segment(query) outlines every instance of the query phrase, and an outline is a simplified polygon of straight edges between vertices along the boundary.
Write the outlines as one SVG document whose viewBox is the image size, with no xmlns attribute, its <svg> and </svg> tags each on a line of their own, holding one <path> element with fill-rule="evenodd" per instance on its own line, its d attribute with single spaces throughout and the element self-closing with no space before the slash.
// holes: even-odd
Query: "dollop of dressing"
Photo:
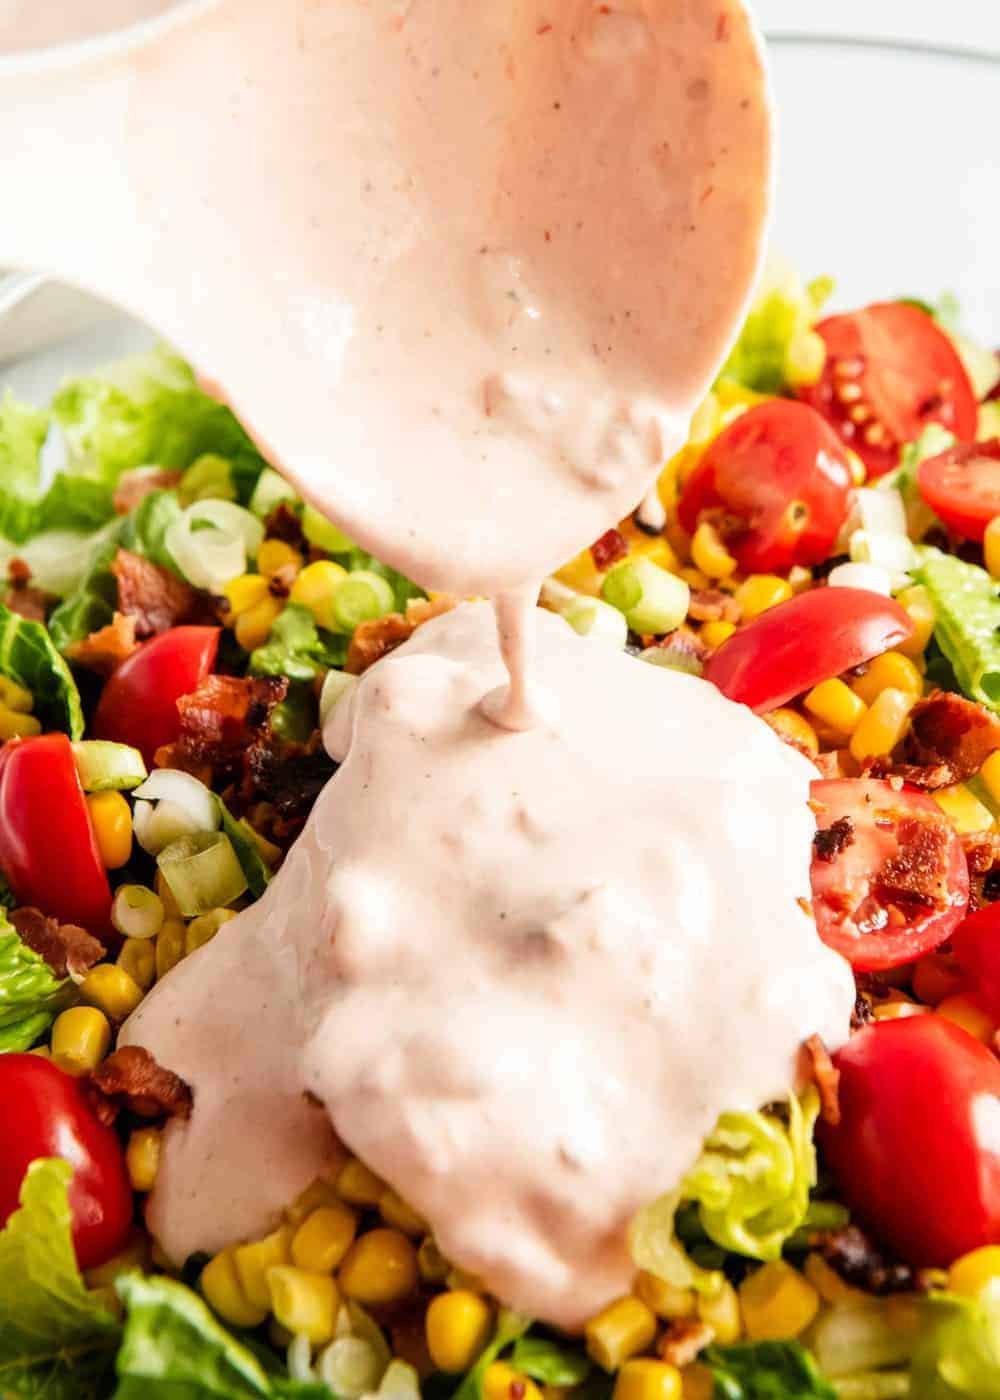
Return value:
<svg viewBox="0 0 1000 1400">
<path fill-rule="evenodd" d="M 630 1285 L 625 1228 L 638 1207 L 677 1185 L 722 1110 L 751 1110 L 789 1091 L 801 1040 L 818 1032 L 833 1046 L 843 1040 L 854 994 L 847 964 L 824 946 L 798 901 L 809 897 L 811 766 L 750 713 L 704 683 L 592 645 L 552 614 L 538 614 L 535 676 L 558 718 L 512 734 L 482 716 L 481 703 L 504 679 L 489 605 L 472 603 L 428 624 L 362 678 L 350 703 L 332 713 L 325 741 L 341 764 L 270 890 L 153 990 L 122 1032 L 191 1082 L 194 1115 L 168 1127 L 164 1167 L 150 1206 L 150 1223 L 172 1258 L 260 1234 L 334 1152 L 331 1129 L 429 1219 L 442 1251 L 507 1302 L 571 1328 Z"/>
</svg>

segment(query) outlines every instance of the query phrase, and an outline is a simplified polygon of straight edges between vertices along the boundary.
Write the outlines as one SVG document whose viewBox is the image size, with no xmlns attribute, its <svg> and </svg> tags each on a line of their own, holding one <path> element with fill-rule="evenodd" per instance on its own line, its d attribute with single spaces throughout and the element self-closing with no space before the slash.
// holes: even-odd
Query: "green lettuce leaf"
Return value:
<svg viewBox="0 0 1000 1400">
<path fill-rule="evenodd" d="M 466 1373 L 452 1395 L 450 1400 L 482 1400 L 484 1376 L 489 1366 L 526 1333 L 531 1324 L 531 1320 L 507 1309 L 501 1309 L 492 1340 L 480 1355 L 474 1366 Z"/>
<path fill-rule="evenodd" d="M 252 653 L 250 659 L 250 672 L 259 675 L 283 675 L 293 681 L 311 682 L 321 673 L 345 662 L 348 642 L 346 638 L 319 629 L 309 611 L 304 606 L 289 603 L 283 610 L 273 625 L 267 642 Z"/>
<path fill-rule="evenodd" d="M 21 403 L 8 391 L 0 401 L 0 481 L 6 491 L 21 494 L 30 494 L 36 489 L 40 474 L 40 454 L 48 431 L 49 413 Z"/>
<path fill-rule="evenodd" d="M 29 690 L 34 698 L 34 711 L 46 729 L 60 729 L 68 733 L 72 739 L 81 739 L 84 729 L 84 719 L 78 689 L 69 668 L 54 644 L 48 631 L 43 624 L 21 618 L 0 604 L 0 674 Z"/>
<path fill-rule="evenodd" d="M 823 1379 L 811 1355 L 797 1342 L 765 1341 L 724 1347 L 710 1346 L 698 1359 L 711 1370 L 714 1378 L 714 1400 L 836 1400 L 835 1390 Z"/>
<path fill-rule="evenodd" d="M 118 1383 L 113 1400 L 251 1400 L 255 1397 L 286 1397 L 290 1400 L 330 1400 L 330 1393 L 324 1384 L 303 1384 L 269 1374 L 252 1351 L 220 1325 L 203 1301 L 189 1288 L 169 1278 L 128 1274 L 118 1279 L 115 1285 L 127 1311 L 124 1334 L 117 1359 Z"/>
<path fill-rule="evenodd" d="M 1000 710 L 1000 586 L 984 569 L 933 549 L 921 550 L 921 561 L 914 578 L 926 587 L 933 603 L 936 617 L 934 638 L 951 667 L 958 684 L 964 694 L 996 711 Z"/>
<path fill-rule="evenodd" d="M 186 469 L 206 453 L 227 459 L 233 484 L 243 504 L 248 501 L 265 462 L 232 412 L 199 390 L 193 372 L 183 359 L 164 347 L 146 354 L 131 357 L 95 374 L 69 380 L 60 389 L 53 402 L 53 411 L 66 439 L 73 469 L 112 484 L 124 470 L 150 464 L 170 469 Z"/>
<path fill-rule="evenodd" d="M 581 1347 L 539 1336 L 522 1336 L 516 1342 L 512 1351 L 511 1363 L 515 1369 L 544 1384 L 562 1387 L 578 1385 L 586 1379 L 592 1368 L 591 1362 Z"/>
<path fill-rule="evenodd" d="M 57 979 L 43 958 L 26 945 L 9 922 L 4 911 L 0 908 L 0 1052 L 28 1050 L 47 1029 L 58 1012 L 73 998 L 74 989 L 71 981 Z"/>
<path fill-rule="evenodd" d="M 920 495 L 917 483 L 917 471 L 922 462 L 945 451 L 955 443 L 955 437 L 940 425 L 933 422 L 927 426 L 916 441 L 903 445 L 900 456 L 900 465 L 874 483 L 873 490 L 897 490 L 902 498 L 906 515 L 907 531 L 912 540 L 919 541 L 938 518 Z"/>
<path fill-rule="evenodd" d="M 71 1215 L 66 1191 L 73 1171 L 66 1161 L 52 1159 L 33 1162 L 21 1187 L 21 1207 L 9 1219 L 0 1236 L 0 1393 L 24 1396 L 44 1396 L 49 1400 L 83 1400 L 87 1396 L 108 1393 L 101 1381 L 108 1373 L 119 1334 L 119 1324 L 98 1295 L 87 1292 L 77 1266 L 71 1238 Z"/>
<path fill-rule="evenodd" d="M 808 336 L 822 306 L 832 292 L 833 284 L 829 279 L 818 279 L 807 285 L 803 284 L 796 270 L 782 259 L 772 256 L 769 260 L 744 326 L 718 378 L 733 380 L 749 389 L 763 393 L 777 393 L 796 378 L 796 362 L 801 357 L 804 337 Z M 820 366 L 822 362 L 822 346 L 816 345 Z"/>
<path fill-rule="evenodd" d="M 247 881 L 250 892 L 256 900 L 263 894 L 271 878 L 271 874 L 251 833 L 243 823 L 234 818 L 220 797 L 215 796 L 220 810 L 222 830 L 228 836 Z"/>
</svg>

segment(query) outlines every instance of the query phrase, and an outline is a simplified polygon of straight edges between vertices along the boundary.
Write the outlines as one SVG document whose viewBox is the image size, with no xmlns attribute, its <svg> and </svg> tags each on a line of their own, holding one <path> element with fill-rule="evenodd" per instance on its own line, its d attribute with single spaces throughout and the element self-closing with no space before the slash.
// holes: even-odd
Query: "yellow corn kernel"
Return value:
<svg viewBox="0 0 1000 1400">
<path fill-rule="evenodd" d="M 702 640 L 709 648 L 713 650 L 722 645 L 737 630 L 734 623 L 720 619 L 706 622 L 702 626 L 699 634 Z"/>
<path fill-rule="evenodd" d="M 139 1228 L 134 1228 L 127 1242 L 119 1252 L 100 1265 L 85 1271 L 85 1280 L 89 1288 L 96 1289 L 111 1287 L 120 1275 L 137 1270 L 144 1272 L 148 1270 L 150 1261 L 149 1239 Z"/>
<path fill-rule="evenodd" d="M 857 453 L 850 448 L 846 449 L 852 481 L 855 487 L 863 486 L 867 477 L 867 472 L 863 461 Z"/>
<path fill-rule="evenodd" d="M 716 528 L 708 521 L 703 521 L 696 529 L 691 542 L 691 558 L 695 566 L 711 579 L 720 579 L 730 577 L 737 569 L 737 560 L 730 554 Z"/>
<path fill-rule="evenodd" d="M 264 539 L 260 546 L 257 555 L 257 567 L 260 574 L 269 577 L 290 565 L 300 569 L 303 562 L 302 555 L 288 542 L 275 538 Z"/>
<path fill-rule="evenodd" d="M 284 605 L 280 600 L 269 595 L 260 602 L 240 615 L 236 621 L 234 630 L 237 642 L 246 651 L 250 652 L 261 646 L 266 642 L 274 623 L 282 611 Z"/>
<path fill-rule="evenodd" d="M 879 1021 L 886 1020 L 904 1019 L 910 1016 L 927 1013 L 929 1008 L 919 1003 L 905 999 L 885 1001 L 874 1008 L 874 1019 Z"/>
<path fill-rule="evenodd" d="M 159 1169 L 162 1140 L 161 1129 L 148 1127 L 135 1130 L 130 1135 L 126 1151 L 126 1165 L 131 1185 L 135 1191 L 148 1192 L 152 1190 Z"/>
<path fill-rule="evenodd" d="M 126 938 L 117 958 L 117 963 L 136 983 L 144 991 L 148 991 L 152 986 L 156 977 L 156 953 L 154 941 L 147 939 Z"/>
<path fill-rule="evenodd" d="M 909 714 L 915 702 L 914 695 L 890 687 L 881 692 L 861 720 L 851 737 L 850 753 L 860 764 L 872 758 L 888 756 L 904 736 L 909 720 Z"/>
<path fill-rule="evenodd" d="M 377 1228 L 362 1235 L 352 1244 L 339 1269 L 338 1279 L 344 1295 L 366 1306 L 391 1303 L 407 1297 L 415 1291 L 419 1282 L 416 1250 L 410 1240 L 399 1231 L 387 1228 Z"/>
<path fill-rule="evenodd" d="M 268 580 L 261 574 L 246 573 L 231 580 L 224 589 L 224 595 L 229 604 L 229 610 L 226 616 L 227 624 L 233 625 L 239 617 L 265 600 L 269 595 Z"/>
<path fill-rule="evenodd" d="M 863 1302 L 869 1296 L 847 1284 L 819 1253 L 811 1252 L 806 1257 L 803 1267 L 803 1273 L 824 1302 L 835 1306 L 853 1302 Z"/>
<path fill-rule="evenodd" d="M 69 1074 L 78 1075 L 95 1070 L 109 1051 L 111 1038 L 110 1024 L 103 1012 L 93 1007 L 76 1006 L 62 1012 L 55 1020 L 51 1034 L 51 1052 L 53 1061 Z"/>
<path fill-rule="evenodd" d="M 339 1201 L 329 1205 L 320 1207 L 309 1214 L 296 1231 L 291 1242 L 292 1261 L 300 1268 L 319 1273 L 331 1272 L 340 1264 L 354 1240 L 357 1228 L 357 1216 L 353 1210 Z"/>
<path fill-rule="evenodd" d="M 965 983 L 965 977 L 952 956 L 940 953 L 932 953 L 924 956 L 915 965 L 911 982 L 913 993 L 923 1003 L 934 1006 L 959 992 Z"/>
<path fill-rule="evenodd" d="M 541 1393 L 533 1381 L 522 1373 L 517 1371 L 506 1362 L 498 1361 L 490 1364 L 483 1377 L 483 1400 L 542 1400 Z"/>
<path fill-rule="evenodd" d="M 311 1182 L 285 1211 L 286 1218 L 293 1227 L 297 1227 L 316 1209 L 338 1203 L 338 1196 L 332 1184 L 323 1177 L 319 1177 Z"/>
<path fill-rule="evenodd" d="M 897 689 L 919 698 L 923 692 L 922 676 L 912 660 L 898 651 L 888 651 L 874 658 L 869 664 L 865 673 L 852 682 L 851 689 L 867 706 L 872 705 L 880 693 L 887 688 Z"/>
<path fill-rule="evenodd" d="M 839 678 L 830 678 L 816 685 L 804 698 L 804 706 L 815 717 L 842 735 L 852 735 L 867 712 L 867 704 Z"/>
<path fill-rule="evenodd" d="M 136 1009 L 143 997 L 142 989 L 124 969 L 109 963 L 102 963 L 91 969 L 80 985 L 80 994 L 83 1001 L 100 1010 L 113 1022 L 122 1022 Z"/>
<path fill-rule="evenodd" d="M 428 1227 L 427 1222 L 421 1217 L 392 1189 L 388 1187 L 379 1199 L 379 1210 L 384 1222 L 408 1235 L 418 1238 L 426 1234 Z"/>
<path fill-rule="evenodd" d="M 18 737 L 33 737 L 39 735 L 42 731 L 42 726 L 39 720 L 32 715 L 11 710 L 6 706 L 0 703 L 0 741 L 5 741 Z"/>
<path fill-rule="evenodd" d="M 290 1244 L 293 1230 L 287 1225 L 283 1225 L 261 1239 L 235 1248 L 233 1252 L 233 1263 L 240 1287 L 251 1304 L 265 1310 L 270 1310 L 271 1297 L 267 1277 L 270 1269 L 291 1263 Z"/>
<path fill-rule="evenodd" d="M 987 1288 L 1000 1281 L 1000 1246 L 983 1246 L 963 1255 L 952 1264 L 948 1272 L 947 1288 L 953 1293 L 966 1297 L 977 1297 Z"/>
<path fill-rule="evenodd" d="M 314 1346 L 322 1345 L 332 1339 L 340 1303 L 338 1288 L 332 1277 L 313 1273 L 291 1266 L 276 1266 L 268 1270 L 267 1279 L 271 1300 L 271 1310 L 278 1322 L 294 1335 L 304 1334 Z"/>
<path fill-rule="evenodd" d="M 164 922 L 155 940 L 155 955 L 156 975 L 158 979 L 163 977 L 177 965 L 185 955 L 186 927 L 181 919 L 169 916 Z"/>
<path fill-rule="evenodd" d="M 990 829 L 993 824 L 992 814 L 963 782 L 938 790 L 932 793 L 934 799 L 950 820 L 960 834 L 969 834 Z"/>
<path fill-rule="evenodd" d="M 750 576 L 737 588 L 735 596 L 742 609 L 742 614 L 745 621 L 752 620 L 770 608 L 787 600 L 793 595 L 793 589 L 787 580 L 776 575 L 759 574 Z"/>
<path fill-rule="evenodd" d="M 308 609 L 319 626 L 329 629 L 334 627 L 333 603 L 336 592 L 347 575 L 347 570 L 333 561 L 321 560 L 304 567 L 293 583 L 290 595 L 290 601 Z"/>
<path fill-rule="evenodd" d="M 722 1345 L 730 1345 L 739 1340 L 742 1334 L 742 1322 L 739 1301 L 736 1290 L 728 1280 L 724 1280 L 718 1292 L 711 1295 L 699 1295 L 697 1299 L 697 1311 L 700 1319 L 712 1328 L 717 1342 Z"/>
<path fill-rule="evenodd" d="M 785 1261 L 779 1260 L 764 1265 L 746 1278 L 740 1286 L 739 1295 L 743 1324 L 748 1337 L 751 1341 L 797 1337 L 815 1319 L 820 1300 L 818 1292 L 805 1277 Z"/>
<path fill-rule="evenodd" d="M 52 1058 L 50 1046 L 40 1045 L 31 1049 L 28 1053 L 35 1055 L 41 1058 L 50 1059 Z"/>
<path fill-rule="evenodd" d="M 189 954 L 210 941 L 222 926 L 236 917 L 237 910 L 218 908 L 193 918 L 187 925 L 185 935 L 185 953 Z"/>
<path fill-rule="evenodd" d="M 691 589 L 696 590 L 707 589 L 711 584 L 711 580 L 701 570 L 691 567 L 683 567 L 676 570 L 677 575 L 687 583 Z"/>
<path fill-rule="evenodd" d="M 590 596 L 596 596 L 600 591 L 603 574 L 596 568 L 589 547 L 559 569 L 554 576 L 557 580 L 576 592 Z"/>
<path fill-rule="evenodd" d="M 349 1204 L 361 1207 L 377 1207 L 382 1195 L 386 1189 L 385 1184 L 366 1166 L 356 1158 L 351 1158 L 346 1162 L 337 1175 L 335 1185 L 337 1194 Z"/>
<path fill-rule="evenodd" d="M 983 539 L 983 546 L 984 560 L 987 570 L 994 579 L 1000 579 L 1000 516 L 996 516 L 989 523 L 986 528 Z"/>
<path fill-rule="evenodd" d="M 626 1361 L 617 1375 L 613 1393 L 613 1400 L 682 1400 L 682 1377 L 677 1367 L 662 1361 L 643 1358 Z"/>
<path fill-rule="evenodd" d="M 1000 804 L 1000 750 L 993 753 L 984 761 L 979 770 L 978 776 L 985 788 L 988 794 L 996 803 Z"/>
<path fill-rule="evenodd" d="M 28 714 L 33 710 L 34 699 L 31 692 L 8 678 L 0 676 L 0 704 L 9 711 L 21 714 Z"/>
<path fill-rule="evenodd" d="M 696 1312 L 696 1298 L 693 1290 L 678 1287 L 645 1270 L 640 1270 L 636 1276 L 633 1287 L 634 1292 L 657 1316 L 667 1319 L 691 1318 Z"/>
<path fill-rule="evenodd" d="M 819 741 L 815 730 L 811 724 L 795 710 L 782 706 L 764 716 L 767 723 L 786 741 L 814 755 L 819 753 Z"/>
<path fill-rule="evenodd" d="M 667 539 L 663 536 L 652 537 L 638 530 L 633 536 L 626 527 L 624 532 L 629 543 L 629 556 L 643 557 L 656 564 L 668 572 L 677 572 L 680 562 L 676 553 Z"/>
<path fill-rule="evenodd" d="M 628 1359 L 646 1350 L 651 1345 L 656 1333 L 656 1317 L 646 1302 L 633 1295 L 626 1295 L 605 1307 L 587 1323 L 584 1332 L 588 1355 L 608 1373 L 615 1371 Z"/>
<path fill-rule="evenodd" d="M 232 1248 L 227 1248 L 213 1257 L 201 1272 L 200 1287 L 206 1300 L 215 1312 L 225 1321 L 239 1327 L 254 1327 L 260 1325 L 267 1317 L 267 1309 L 252 1304 L 242 1290 L 234 1266 Z"/>
<path fill-rule="evenodd" d="M 466 1290 L 453 1290 L 436 1295 L 427 1309 L 425 1324 L 427 1347 L 436 1368 L 442 1372 L 456 1373 L 463 1372 L 470 1368 L 489 1340 L 492 1332 L 493 1316 L 491 1306 L 476 1293 Z"/>
<path fill-rule="evenodd" d="M 441 1253 L 433 1237 L 428 1235 L 421 1242 L 417 1250 L 418 1268 L 421 1279 L 427 1283 L 435 1284 L 444 1282 L 448 1275 L 451 1267 L 449 1263 Z"/>
<path fill-rule="evenodd" d="M 121 792 L 111 790 L 86 795 L 86 802 L 101 862 L 107 869 L 116 870 L 126 864 L 132 852 L 132 817 L 130 805 Z"/>
<path fill-rule="evenodd" d="M 936 1011 L 940 1015 L 960 1026 L 976 1039 L 985 1044 L 992 1044 L 997 1027 L 995 1020 L 981 1003 L 973 995 L 960 993 L 945 998 L 937 1006 Z"/>
<path fill-rule="evenodd" d="M 914 627 L 912 635 L 904 641 L 897 643 L 896 650 L 913 659 L 924 652 L 933 632 L 935 621 L 934 607 L 929 593 L 923 585 L 914 585 L 903 590 L 895 598 L 908 614 Z"/>
</svg>

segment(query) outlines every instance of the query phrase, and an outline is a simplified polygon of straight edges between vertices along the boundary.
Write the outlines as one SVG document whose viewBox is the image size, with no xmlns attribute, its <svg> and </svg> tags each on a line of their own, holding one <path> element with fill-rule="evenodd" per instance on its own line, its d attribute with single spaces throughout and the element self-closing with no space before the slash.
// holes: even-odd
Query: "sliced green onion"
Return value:
<svg viewBox="0 0 1000 1400">
<path fill-rule="evenodd" d="M 856 562 L 848 562 L 836 566 L 830 573 L 827 580 L 828 586 L 856 588 L 890 596 L 892 592 L 893 576 L 879 564 Z"/>
<path fill-rule="evenodd" d="M 260 473 L 249 503 L 249 509 L 257 518 L 264 519 L 282 501 L 294 502 L 298 499 L 294 488 L 274 469 L 267 467 Z"/>
<path fill-rule="evenodd" d="M 134 792 L 134 797 L 149 801 L 167 800 L 183 808 L 190 818 L 192 831 L 214 831 L 219 827 L 221 820 L 219 805 L 215 796 L 205 784 L 191 774 L 179 769 L 162 768 L 155 770 Z"/>
<path fill-rule="evenodd" d="M 624 614 L 630 628 L 637 633 L 658 635 L 673 631 L 685 620 L 690 600 L 690 590 L 686 581 L 641 557 L 617 564 L 605 577 L 602 587 L 602 598 Z"/>
<path fill-rule="evenodd" d="M 164 921 L 165 909 L 161 899 L 154 891 L 145 886 L 134 884 L 124 884 L 116 891 L 111 910 L 111 920 L 114 927 L 126 937 L 137 939 L 152 939 L 159 931 Z"/>
<path fill-rule="evenodd" d="M 652 665 L 686 674 L 701 676 L 703 669 L 703 664 L 693 652 L 682 646 L 676 646 L 671 643 L 665 646 L 649 647 L 640 653 L 639 659 Z"/>
<path fill-rule="evenodd" d="M 73 743 L 74 757 L 81 785 L 85 792 L 97 792 L 109 790 L 131 790 L 147 778 L 147 770 L 140 751 L 130 746 L 110 741 L 89 740 Z"/>
<path fill-rule="evenodd" d="M 621 650 L 627 645 L 628 625 L 624 616 L 619 610 L 599 599 L 583 595 L 576 595 L 560 608 L 560 615 L 579 635 Z"/>
<path fill-rule="evenodd" d="M 335 627 L 342 632 L 350 633 L 362 622 L 379 618 L 394 610 L 395 598 L 392 587 L 384 577 L 372 571 L 359 570 L 350 574 L 341 583 L 333 596 L 331 612 Z"/>
<path fill-rule="evenodd" d="M 842 1377 L 834 1383 L 834 1390 L 839 1400 L 904 1400 L 911 1395 L 909 1371 L 874 1371 Z"/>
<path fill-rule="evenodd" d="M 231 463 L 223 457 L 212 453 L 206 453 L 196 459 L 184 473 L 178 486 L 178 496 L 182 506 L 188 506 L 195 502 L 208 499 L 217 499 L 225 501 L 235 501 L 238 494 L 233 483 Z"/>
<path fill-rule="evenodd" d="M 321 691 L 319 701 L 319 717 L 321 725 L 325 724 L 326 720 L 335 707 L 346 694 L 354 689 L 358 681 L 357 677 L 332 668 L 326 675 Z"/>
<path fill-rule="evenodd" d="M 360 1400 L 361 1396 L 376 1390 L 385 1370 L 377 1351 L 368 1340 L 355 1336 L 343 1336 L 335 1339 L 324 1350 L 316 1368 L 319 1377 L 329 1388 L 332 1394 L 347 1400 Z"/>
<path fill-rule="evenodd" d="M 165 538 L 166 548 L 185 577 L 197 587 L 219 592 L 233 579 L 246 571 L 248 557 L 255 556 L 263 539 L 263 526 L 250 512 L 228 500 L 205 499 L 194 501 L 168 529 Z"/>
<path fill-rule="evenodd" d="M 310 543 L 330 554 L 341 554 L 349 552 L 353 547 L 353 542 L 331 521 L 310 505 L 306 504 L 303 512 L 302 523 L 303 532 Z"/>
<path fill-rule="evenodd" d="M 168 846 L 157 856 L 157 864 L 182 914 L 187 917 L 203 914 L 230 904 L 248 890 L 248 884 L 233 847 L 227 836 L 220 832 L 203 832 L 181 838 Z"/>
<path fill-rule="evenodd" d="M 847 1304 L 830 1309 L 821 1316 L 813 1330 L 811 1347 L 822 1372 L 832 1379 L 858 1372 L 900 1365 L 908 1361 L 913 1351 L 916 1338 L 913 1333 L 893 1325 L 892 1316 L 883 1300 L 873 1299 L 856 1304 Z"/>
<path fill-rule="evenodd" d="M 916 567 L 917 561 L 913 544 L 905 534 L 883 534 L 860 529 L 853 532 L 849 541 L 849 552 L 852 562 L 876 564 L 887 570 L 894 578 L 907 574 Z"/>
</svg>

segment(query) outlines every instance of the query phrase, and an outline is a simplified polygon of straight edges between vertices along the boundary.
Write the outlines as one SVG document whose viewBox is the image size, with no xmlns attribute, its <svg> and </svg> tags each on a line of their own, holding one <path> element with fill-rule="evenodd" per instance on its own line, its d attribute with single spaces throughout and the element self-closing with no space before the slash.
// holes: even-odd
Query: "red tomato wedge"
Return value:
<svg viewBox="0 0 1000 1400">
<path fill-rule="evenodd" d="M 84 1269 L 100 1266 L 121 1249 L 132 1223 L 133 1200 L 120 1143 L 113 1130 L 99 1121 L 87 1101 L 82 1084 L 49 1061 L 32 1054 L 0 1055 L 0 1102 L 4 1103 L 0 1132 L 0 1226 L 17 1207 L 21 1183 L 32 1160 L 61 1157 L 74 1169 L 67 1193 L 72 1215 L 72 1236 L 79 1266 Z"/>
<path fill-rule="evenodd" d="M 969 987 L 995 1018 L 1000 1022 L 1000 903 L 994 903 L 981 908 L 964 919 L 952 934 L 951 942 L 952 952 L 962 972 L 966 974 Z"/>
<path fill-rule="evenodd" d="M 917 481 L 920 494 L 935 513 L 953 532 L 967 539 L 982 541 L 988 523 L 1000 513 L 1000 437 L 982 442 L 959 444 L 936 456 L 925 460 L 918 468 Z"/>
<path fill-rule="evenodd" d="M 961 920 L 969 900 L 968 869 L 959 837 L 933 799 L 912 788 L 897 790 L 888 782 L 860 779 L 814 781 L 810 790 L 819 833 L 835 827 L 844 842 L 816 840 L 811 868 L 812 906 L 821 939 L 848 959 L 856 971 L 878 971 L 910 962 L 941 944 Z"/>
<path fill-rule="evenodd" d="M 772 608 L 736 632 L 707 661 L 703 675 L 730 698 L 762 714 L 779 707 L 825 679 L 836 676 L 899 644 L 912 634 L 913 624 L 905 610 L 892 599 L 863 589 L 825 587 L 810 590 Z"/>
<path fill-rule="evenodd" d="M 113 672 L 102 693 L 93 720 L 93 737 L 129 744 L 139 749 L 148 765 L 152 767 L 157 749 L 172 742 L 178 737 L 180 721 L 177 700 L 194 691 L 211 670 L 217 653 L 220 629 L 210 627 L 182 626 L 173 628 L 142 645 Z"/>
<path fill-rule="evenodd" d="M 724 543 L 746 573 L 784 571 L 796 564 L 807 566 L 826 559 L 847 516 L 852 487 L 850 468 L 844 445 L 828 424 L 806 404 L 777 399 L 757 405 L 738 417 L 710 444 L 684 488 L 677 511 L 682 525 L 692 535 L 705 511 L 718 516 Z"/>
<path fill-rule="evenodd" d="M 113 933 L 110 923 L 111 894 L 107 875 L 101 862 L 69 739 L 63 734 L 54 733 L 20 740 L 14 739 L 0 747 L 0 868 L 19 904 L 35 906 L 60 922 L 81 925 L 106 942 Z"/>
<path fill-rule="evenodd" d="M 832 423 L 846 443 L 861 455 L 870 477 L 881 476 L 898 464 L 901 445 L 915 440 L 929 423 L 937 422 L 964 441 L 975 437 L 978 410 L 975 394 L 967 373 L 952 343 L 929 315 L 910 304 L 891 302 L 873 304 L 861 310 L 828 318 L 815 326 L 826 345 L 827 359 L 819 383 L 800 390 L 800 396 Z"/>
<path fill-rule="evenodd" d="M 945 1267 L 969 1250 L 1000 1242 L 1000 1061 L 962 1028 L 933 1013 L 873 1024 L 855 1033 L 833 1058 L 839 1073 L 840 1123 L 835 1126 L 821 1122 L 816 1129 L 823 1158 L 851 1212 L 879 1239 L 913 1265 Z"/>
</svg>

